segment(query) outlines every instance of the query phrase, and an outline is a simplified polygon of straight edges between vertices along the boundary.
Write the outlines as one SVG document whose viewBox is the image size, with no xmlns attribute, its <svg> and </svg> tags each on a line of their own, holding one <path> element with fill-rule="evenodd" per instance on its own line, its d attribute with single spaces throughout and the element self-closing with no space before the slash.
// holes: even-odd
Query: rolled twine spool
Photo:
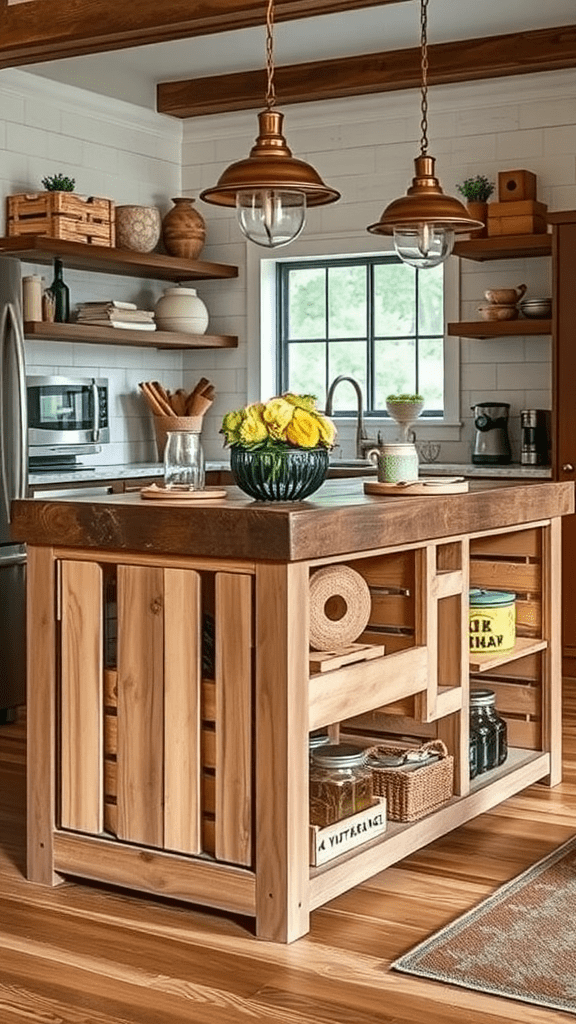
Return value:
<svg viewBox="0 0 576 1024">
<path fill-rule="evenodd" d="M 314 572 L 310 580 L 310 646 L 316 650 L 330 650 L 345 647 L 354 642 L 364 630 L 369 620 L 371 609 L 371 599 L 368 585 L 361 575 L 347 565 L 326 567 Z"/>
<path fill-rule="evenodd" d="M 154 422 L 159 461 L 163 459 L 167 436 L 168 431 L 195 431 L 200 432 L 202 428 L 203 416 L 178 417 L 176 416 L 153 416 Z"/>
</svg>

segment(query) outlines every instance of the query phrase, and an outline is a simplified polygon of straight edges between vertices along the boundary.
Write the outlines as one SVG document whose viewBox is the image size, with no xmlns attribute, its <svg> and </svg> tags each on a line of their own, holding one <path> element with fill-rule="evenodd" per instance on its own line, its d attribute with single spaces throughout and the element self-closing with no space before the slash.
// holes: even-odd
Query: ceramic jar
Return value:
<svg viewBox="0 0 576 1024">
<path fill-rule="evenodd" d="M 208 325 L 209 317 L 205 304 L 197 294 L 196 289 L 179 286 L 165 288 L 163 295 L 155 305 L 155 317 L 157 326 L 159 330 L 193 334 L 205 334 Z"/>
<path fill-rule="evenodd" d="M 196 259 L 204 246 L 206 233 L 205 223 L 203 218 L 193 205 L 196 200 L 186 197 L 176 197 L 171 200 L 175 205 L 166 215 L 162 222 L 162 239 L 167 253 L 171 256 L 188 259 Z"/>
<path fill-rule="evenodd" d="M 24 321 L 42 321 L 42 278 L 38 275 L 30 275 L 22 278 L 23 308 L 23 317 Z"/>
<path fill-rule="evenodd" d="M 116 206 L 115 213 L 116 247 L 122 249 L 143 253 L 148 253 L 154 250 L 160 238 L 161 230 L 161 219 L 159 210 L 153 206 L 147 206 L 126 205 L 124 206 Z"/>
</svg>

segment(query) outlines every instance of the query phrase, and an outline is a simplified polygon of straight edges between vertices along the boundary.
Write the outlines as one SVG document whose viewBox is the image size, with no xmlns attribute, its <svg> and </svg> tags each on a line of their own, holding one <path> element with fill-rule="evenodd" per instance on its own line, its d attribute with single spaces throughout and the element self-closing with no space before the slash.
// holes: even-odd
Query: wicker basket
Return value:
<svg viewBox="0 0 576 1024">
<path fill-rule="evenodd" d="M 440 759 L 429 765 L 408 771 L 397 768 L 373 768 L 373 791 L 375 796 L 386 796 L 388 819 L 405 822 L 414 821 L 430 813 L 450 799 L 453 793 L 453 768 L 454 760 L 441 740 L 433 740 L 416 749 L 424 752 L 435 751 L 440 754 Z M 365 752 L 367 756 L 403 754 L 410 748 L 406 746 L 379 745 L 368 748 Z"/>
</svg>

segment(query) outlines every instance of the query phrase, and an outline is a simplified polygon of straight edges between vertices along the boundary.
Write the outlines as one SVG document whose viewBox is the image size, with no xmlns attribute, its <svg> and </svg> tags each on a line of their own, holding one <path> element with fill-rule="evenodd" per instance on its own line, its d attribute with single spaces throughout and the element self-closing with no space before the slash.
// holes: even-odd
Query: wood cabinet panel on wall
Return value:
<svg viewBox="0 0 576 1024">
<path fill-rule="evenodd" d="M 561 481 L 576 479 L 576 320 L 574 314 L 574 282 L 576 278 L 576 210 L 549 215 L 553 225 L 553 282 L 555 302 L 553 384 L 554 401 L 553 412 L 553 460 L 554 478 Z M 562 525 L 562 551 L 563 585 L 562 591 L 563 671 L 565 675 L 576 676 L 576 596 L 572 583 L 573 567 L 576 562 L 576 515 L 564 517 Z"/>
</svg>

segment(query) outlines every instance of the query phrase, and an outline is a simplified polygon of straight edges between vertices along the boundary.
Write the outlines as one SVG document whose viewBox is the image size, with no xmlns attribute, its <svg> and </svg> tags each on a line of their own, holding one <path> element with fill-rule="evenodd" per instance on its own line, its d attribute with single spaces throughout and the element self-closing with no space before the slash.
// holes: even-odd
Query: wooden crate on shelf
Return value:
<svg viewBox="0 0 576 1024">
<path fill-rule="evenodd" d="M 9 237 L 31 235 L 40 235 L 62 240 L 113 247 L 115 243 L 115 205 L 112 200 L 94 197 L 85 197 L 65 192 L 41 192 L 7 196 L 7 231 Z"/>
<path fill-rule="evenodd" d="M 547 205 L 535 200 L 526 199 L 512 202 L 489 203 L 488 208 L 487 230 L 489 236 L 523 235 L 544 234 L 548 231 L 547 216 Z"/>
</svg>

